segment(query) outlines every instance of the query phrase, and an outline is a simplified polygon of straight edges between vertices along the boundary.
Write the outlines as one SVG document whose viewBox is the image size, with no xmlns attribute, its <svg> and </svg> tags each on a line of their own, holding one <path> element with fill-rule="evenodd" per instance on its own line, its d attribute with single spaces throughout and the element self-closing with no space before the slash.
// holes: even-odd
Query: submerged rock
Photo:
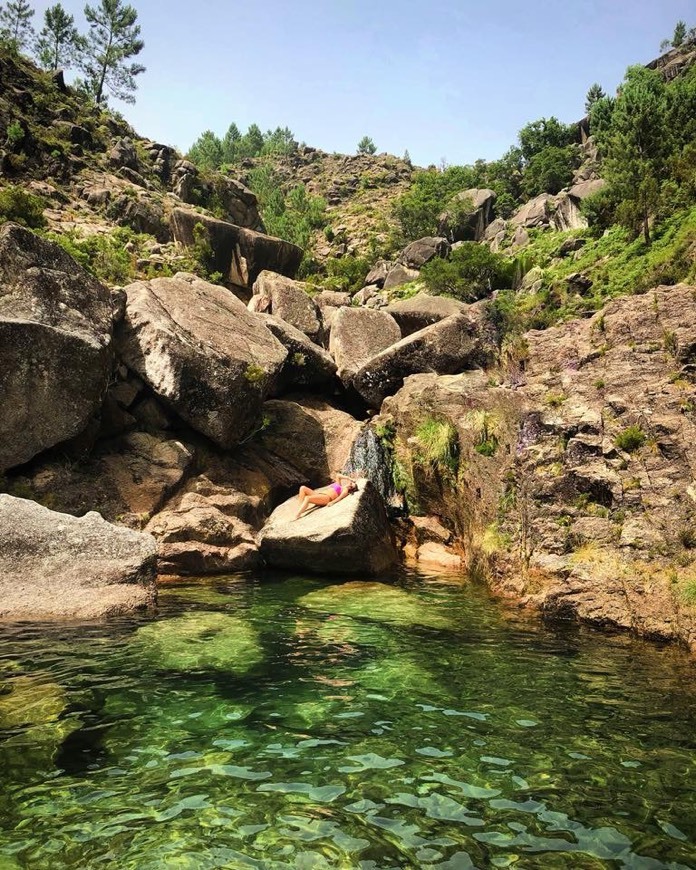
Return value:
<svg viewBox="0 0 696 870">
<path fill-rule="evenodd" d="M 263 653 L 257 632 L 251 625 L 238 617 L 220 613 L 206 612 L 193 612 L 171 619 L 158 620 L 141 627 L 136 633 L 134 643 L 141 647 L 143 656 L 157 669 L 169 671 L 215 671 L 244 675 L 263 661 Z"/>
<path fill-rule="evenodd" d="M 64 692 L 58 684 L 50 682 L 43 682 L 35 676 L 22 675 L 0 680 L 0 730 L 7 730 L 32 725 L 42 725 L 56 720 L 67 706 L 67 700 Z"/>
<path fill-rule="evenodd" d="M 93 512 L 79 518 L 49 510 L 33 502 L 0 494 L 0 617 L 18 619 L 69 618 L 92 618 L 133 611 L 153 603 L 155 595 L 156 545 L 152 536 L 112 525 Z"/>
<path fill-rule="evenodd" d="M 0 228 L 0 400 L 3 408 L 0 417 L 0 471 L 24 463 L 43 450 L 79 434 L 99 407 L 107 387 L 112 357 L 112 312 L 109 291 L 83 269 L 60 247 L 17 225 L 8 224 Z"/>
<path fill-rule="evenodd" d="M 309 609 L 317 611 L 401 626 L 419 625 L 434 628 L 451 628 L 451 621 L 437 609 L 429 609 L 422 599 L 399 588 L 381 583 L 354 581 L 328 587 L 308 593 L 298 600 L 299 604 Z"/>
<path fill-rule="evenodd" d="M 359 492 L 352 494 L 337 504 L 313 509 L 298 520 L 293 520 L 298 506 L 297 498 L 293 497 L 277 508 L 260 534 L 259 541 L 262 556 L 270 565 L 280 568 L 303 570 L 316 573 L 350 576 L 357 574 L 375 575 L 387 572 L 396 564 L 397 556 L 383 502 L 377 491 L 368 480 L 359 480 Z"/>
</svg>

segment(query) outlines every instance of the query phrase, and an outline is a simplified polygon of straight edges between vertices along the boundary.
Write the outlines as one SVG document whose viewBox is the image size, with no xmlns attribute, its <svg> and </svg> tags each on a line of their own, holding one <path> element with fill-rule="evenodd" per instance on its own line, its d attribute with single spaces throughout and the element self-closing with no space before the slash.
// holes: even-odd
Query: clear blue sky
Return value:
<svg viewBox="0 0 696 870">
<path fill-rule="evenodd" d="M 528 121 L 552 114 L 567 122 L 581 118 L 586 90 L 595 80 L 612 93 L 629 64 L 647 62 L 659 54 L 659 41 L 670 35 L 678 18 L 696 25 L 696 6 L 692 0 L 455 0 L 426 3 L 410 0 L 269 0 L 257 2 L 134 0 L 146 46 L 139 58 L 149 69 L 140 77 L 136 106 L 115 104 L 141 134 L 186 150 L 204 128 L 222 135 L 232 120 L 243 130 L 254 121 L 263 128 L 289 125 L 298 139 L 326 150 L 352 153 L 362 135 L 371 135 L 379 150 L 401 155 L 407 148 L 415 164 L 460 163 L 499 157 L 514 141 L 517 130 Z M 63 5 L 83 25 L 82 2 L 63 0 Z M 50 2 L 36 2 L 36 25 Z"/>
</svg>

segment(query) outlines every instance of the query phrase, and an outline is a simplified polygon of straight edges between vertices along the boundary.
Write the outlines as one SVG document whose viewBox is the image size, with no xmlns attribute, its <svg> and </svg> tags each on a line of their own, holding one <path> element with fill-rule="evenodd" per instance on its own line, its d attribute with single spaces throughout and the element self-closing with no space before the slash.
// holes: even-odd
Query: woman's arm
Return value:
<svg viewBox="0 0 696 870">
<path fill-rule="evenodd" d="M 343 487 L 343 481 L 347 481 L 357 486 L 357 482 L 352 478 L 346 475 L 342 474 L 338 474 L 338 483 Z"/>
</svg>

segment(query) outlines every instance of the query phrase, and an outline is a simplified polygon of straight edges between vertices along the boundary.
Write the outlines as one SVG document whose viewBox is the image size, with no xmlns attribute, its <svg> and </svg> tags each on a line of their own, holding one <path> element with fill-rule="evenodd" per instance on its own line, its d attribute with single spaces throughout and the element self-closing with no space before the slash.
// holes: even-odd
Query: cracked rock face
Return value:
<svg viewBox="0 0 696 870">
<path fill-rule="evenodd" d="M 119 326 L 117 338 L 119 353 L 129 368 L 147 383 L 155 393 L 185 421 L 223 448 L 231 448 L 243 441 L 258 423 L 263 401 L 273 389 L 287 356 L 287 351 L 258 317 L 253 314 L 229 291 L 188 274 L 181 273 L 174 277 L 135 283 L 126 288 L 127 302 L 125 318 Z"/>
<path fill-rule="evenodd" d="M 107 387 L 112 361 L 112 307 L 108 290 L 79 266 L 62 248 L 17 225 L 7 224 L 0 229 L 0 438 L 0 471 L 24 463 L 42 451 L 79 434 L 99 407 Z"/>
</svg>

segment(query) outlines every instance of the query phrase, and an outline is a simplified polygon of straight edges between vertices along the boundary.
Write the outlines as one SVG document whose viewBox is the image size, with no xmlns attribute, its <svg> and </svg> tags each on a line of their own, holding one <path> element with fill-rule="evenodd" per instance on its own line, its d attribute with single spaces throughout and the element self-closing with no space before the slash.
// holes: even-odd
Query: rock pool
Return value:
<svg viewBox="0 0 696 870">
<path fill-rule="evenodd" d="M 350 587 L 299 577 L 220 578 L 163 587 L 158 615 L 79 625 L 5 625 L 0 630 L 0 866 L 2 870 L 111 867 L 127 870 L 234 868 L 448 868 L 696 868 L 696 667 L 685 653 L 620 635 L 608 635 L 562 623 L 545 624 L 501 607 L 477 587 L 413 575 L 405 577 L 397 590 L 353 582 Z"/>
</svg>

